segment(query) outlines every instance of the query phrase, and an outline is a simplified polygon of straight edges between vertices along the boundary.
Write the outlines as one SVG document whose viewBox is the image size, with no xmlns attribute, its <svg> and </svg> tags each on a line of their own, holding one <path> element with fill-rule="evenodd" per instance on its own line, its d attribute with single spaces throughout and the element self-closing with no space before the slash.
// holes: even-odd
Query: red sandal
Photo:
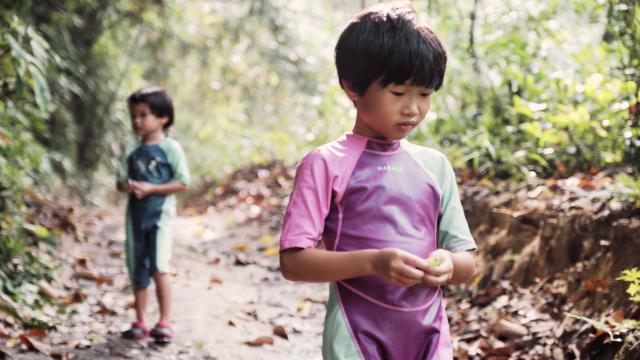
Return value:
<svg viewBox="0 0 640 360">
<path fill-rule="evenodd" d="M 149 330 L 145 326 L 145 325 L 139 322 L 133 322 L 130 329 L 126 330 L 127 331 L 122 332 L 122 337 L 126 339 L 133 340 L 140 340 L 144 338 L 149 334 Z"/>
<path fill-rule="evenodd" d="M 172 329 L 169 324 L 170 323 L 164 322 L 158 322 L 150 332 L 150 336 L 154 338 L 155 342 L 159 343 L 164 344 L 170 343 L 174 335 Z"/>
</svg>

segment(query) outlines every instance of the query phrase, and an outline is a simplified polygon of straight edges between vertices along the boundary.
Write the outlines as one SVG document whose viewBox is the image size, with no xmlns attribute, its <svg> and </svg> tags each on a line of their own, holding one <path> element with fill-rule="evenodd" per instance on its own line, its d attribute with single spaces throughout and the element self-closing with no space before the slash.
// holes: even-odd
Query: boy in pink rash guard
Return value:
<svg viewBox="0 0 640 360">
<path fill-rule="evenodd" d="M 341 86 L 356 108 L 357 114 L 353 131 L 309 153 L 299 164 L 282 231 L 280 261 L 284 277 L 293 281 L 330 282 L 330 294 L 324 326 L 322 353 L 324 359 L 453 359 L 450 334 L 440 285 L 467 282 L 475 272 L 475 260 L 469 251 L 476 248 L 463 212 L 452 167 L 442 154 L 432 149 L 412 144 L 403 139 L 422 121 L 430 108 L 433 92 L 441 88 L 446 65 L 446 54 L 436 35 L 428 28 L 417 23 L 415 11 L 407 4 L 384 4 L 363 11 L 354 18 L 341 35 L 336 46 L 336 65 Z M 315 248 L 321 238 L 325 249 Z"/>
</svg>

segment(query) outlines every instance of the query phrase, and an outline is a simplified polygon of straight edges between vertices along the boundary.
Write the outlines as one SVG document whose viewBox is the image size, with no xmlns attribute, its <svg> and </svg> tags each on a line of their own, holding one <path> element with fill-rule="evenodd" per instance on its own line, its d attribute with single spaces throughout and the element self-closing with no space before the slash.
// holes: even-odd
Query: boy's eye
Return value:
<svg viewBox="0 0 640 360">
<path fill-rule="evenodd" d="M 391 91 L 391 93 L 395 96 L 403 96 L 404 94 L 404 92 Z"/>
<path fill-rule="evenodd" d="M 431 95 L 433 93 L 421 93 L 420 95 L 423 97 L 427 97 Z"/>
</svg>

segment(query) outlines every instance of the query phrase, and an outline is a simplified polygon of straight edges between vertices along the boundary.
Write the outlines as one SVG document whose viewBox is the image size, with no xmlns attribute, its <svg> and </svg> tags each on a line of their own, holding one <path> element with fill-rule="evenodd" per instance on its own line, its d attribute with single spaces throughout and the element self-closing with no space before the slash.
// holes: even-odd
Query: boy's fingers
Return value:
<svg viewBox="0 0 640 360">
<path fill-rule="evenodd" d="M 418 279 L 424 276 L 424 272 L 423 271 L 411 266 L 405 265 L 403 265 L 400 269 L 400 276 L 410 278 L 414 280 Z"/>
<path fill-rule="evenodd" d="M 404 282 L 410 283 L 414 283 L 418 280 L 422 278 L 422 276 L 415 278 L 417 277 L 411 276 L 397 275 L 396 277 L 400 280 Z"/>
<path fill-rule="evenodd" d="M 403 262 L 408 265 L 412 267 L 421 269 L 424 267 L 425 263 L 423 259 L 419 257 L 412 254 L 406 253 L 402 258 Z"/>
<path fill-rule="evenodd" d="M 428 266 L 424 268 L 423 267 L 424 272 L 429 275 L 435 277 L 447 274 L 449 271 L 448 266 L 444 267 L 445 266 L 432 267 L 434 266 Z"/>
</svg>

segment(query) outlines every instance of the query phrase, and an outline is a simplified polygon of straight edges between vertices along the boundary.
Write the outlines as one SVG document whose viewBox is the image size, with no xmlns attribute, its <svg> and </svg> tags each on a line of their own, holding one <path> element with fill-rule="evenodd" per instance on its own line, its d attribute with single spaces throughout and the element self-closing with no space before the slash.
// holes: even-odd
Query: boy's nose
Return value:
<svg viewBox="0 0 640 360">
<path fill-rule="evenodd" d="M 410 116 L 414 116 L 418 114 L 419 112 L 419 105 L 417 101 L 410 101 L 404 108 L 403 110 L 404 114 Z"/>
</svg>

